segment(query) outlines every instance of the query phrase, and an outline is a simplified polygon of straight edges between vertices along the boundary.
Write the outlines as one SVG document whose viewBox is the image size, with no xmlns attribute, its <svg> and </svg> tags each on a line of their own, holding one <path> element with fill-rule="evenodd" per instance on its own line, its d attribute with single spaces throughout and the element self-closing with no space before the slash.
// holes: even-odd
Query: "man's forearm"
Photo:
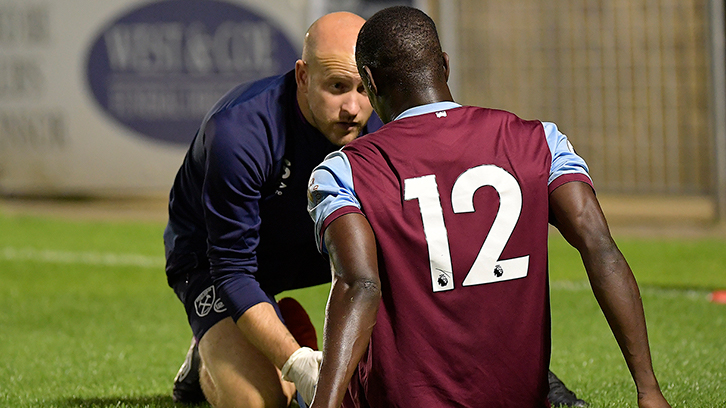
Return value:
<svg viewBox="0 0 726 408">
<path fill-rule="evenodd" d="M 211 273 L 216 288 L 229 314 L 250 343 L 261 352 L 279 369 L 285 361 L 299 346 L 278 316 L 273 305 L 274 300 L 262 290 L 252 271 L 257 268 L 257 264 L 246 258 L 226 262 L 219 259 L 211 259 Z"/>
<path fill-rule="evenodd" d="M 248 340 L 274 364 L 277 368 L 281 368 L 287 360 L 300 346 L 279 318 L 274 308 L 270 303 L 263 302 L 255 305 L 250 308 L 238 319 L 237 324 Z"/>
<path fill-rule="evenodd" d="M 380 291 L 376 284 L 366 281 L 357 281 L 349 284 L 339 279 L 334 279 L 329 300 L 324 335 L 325 352 L 320 374 L 314 407 L 318 408 L 327 407 L 333 408 L 339 406 L 344 394 L 346 387 L 367 347 L 375 322 L 380 299 Z"/>
<path fill-rule="evenodd" d="M 584 253 L 583 257 L 594 294 L 609 324 L 618 343 L 638 389 L 646 390 L 652 387 L 657 387 L 657 382 L 653 373 L 645 320 L 642 302 L 637 284 L 626 261 L 613 242 L 612 246 L 593 257 Z"/>
</svg>

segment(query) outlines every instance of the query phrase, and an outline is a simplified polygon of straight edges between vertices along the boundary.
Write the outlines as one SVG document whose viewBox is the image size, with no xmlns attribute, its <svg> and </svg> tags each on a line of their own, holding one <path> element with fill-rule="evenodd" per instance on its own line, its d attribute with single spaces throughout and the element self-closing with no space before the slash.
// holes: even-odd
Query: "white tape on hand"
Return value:
<svg viewBox="0 0 726 408">
<path fill-rule="evenodd" d="M 308 347 L 302 347 L 294 352 L 288 359 L 283 366 L 281 370 L 283 380 L 290 381 L 296 385 L 297 390 L 302 396 L 304 401 L 309 405 L 312 401 L 316 388 L 322 357 L 322 351 L 315 351 Z"/>
</svg>

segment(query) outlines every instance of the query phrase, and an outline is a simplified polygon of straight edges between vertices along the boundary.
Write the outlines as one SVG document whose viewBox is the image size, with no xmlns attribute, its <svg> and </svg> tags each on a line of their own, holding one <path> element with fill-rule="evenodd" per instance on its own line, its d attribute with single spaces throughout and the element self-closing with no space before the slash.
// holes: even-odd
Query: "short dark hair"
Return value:
<svg viewBox="0 0 726 408">
<path fill-rule="evenodd" d="M 419 9 L 406 6 L 395 6 L 381 10 L 366 21 L 358 35 L 355 54 L 358 70 L 362 72 L 363 66 L 367 66 L 373 71 L 379 72 L 376 83 L 385 87 L 394 86 L 398 88 L 411 89 L 419 84 L 428 84 L 437 77 L 445 79 L 443 56 L 435 24 L 431 18 Z"/>
</svg>

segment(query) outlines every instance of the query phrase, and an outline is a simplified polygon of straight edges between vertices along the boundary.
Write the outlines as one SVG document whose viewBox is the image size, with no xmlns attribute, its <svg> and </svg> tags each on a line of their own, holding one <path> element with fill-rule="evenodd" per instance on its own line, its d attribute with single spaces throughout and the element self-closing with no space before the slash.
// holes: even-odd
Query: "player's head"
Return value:
<svg viewBox="0 0 726 408">
<path fill-rule="evenodd" d="M 302 58 L 296 62 L 296 77 L 298 89 L 298 101 L 301 110 L 307 121 L 322 132 L 332 143 L 341 146 L 351 141 L 357 137 L 368 120 L 372 112 L 372 108 L 364 90 L 361 79 L 356 67 L 354 54 L 357 35 L 365 20 L 355 14 L 344 12 L 337 12 L 323 16 L 311 25 L 305 37 Z"/>
<path fill-rule="evenodd" d="M 449 72 L 448 57 L 442 50 L 434 22 L 423 12 L 415 8 L 403 6 L 396 6 L 381 10 L 370 18 L 361 29 L 356 43 L 356 56 L 357 68 L 363 79 L 366 90 L 376 111 L 384 122 L 390 122 L 402 109 L 452 97 L 446 84 Z"/>
</svg>

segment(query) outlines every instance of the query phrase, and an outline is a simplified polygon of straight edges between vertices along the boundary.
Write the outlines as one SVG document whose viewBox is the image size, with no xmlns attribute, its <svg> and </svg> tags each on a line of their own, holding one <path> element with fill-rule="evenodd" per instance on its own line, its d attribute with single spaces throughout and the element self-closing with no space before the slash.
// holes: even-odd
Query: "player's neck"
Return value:
<svg viewBox="0 0 726 408">
<path fill-rule="evenodd" d="M 416 90 L 408 93 L 393 93 L 391 99 L 390 105 L 392 114 L 391 118 L 395 118 L 403 112 L 411 108 L 438 102 L 450 101 L 454 101 L 447 84 L 445 83 L 439 86 L 434 86 Z"/>
</svg>

